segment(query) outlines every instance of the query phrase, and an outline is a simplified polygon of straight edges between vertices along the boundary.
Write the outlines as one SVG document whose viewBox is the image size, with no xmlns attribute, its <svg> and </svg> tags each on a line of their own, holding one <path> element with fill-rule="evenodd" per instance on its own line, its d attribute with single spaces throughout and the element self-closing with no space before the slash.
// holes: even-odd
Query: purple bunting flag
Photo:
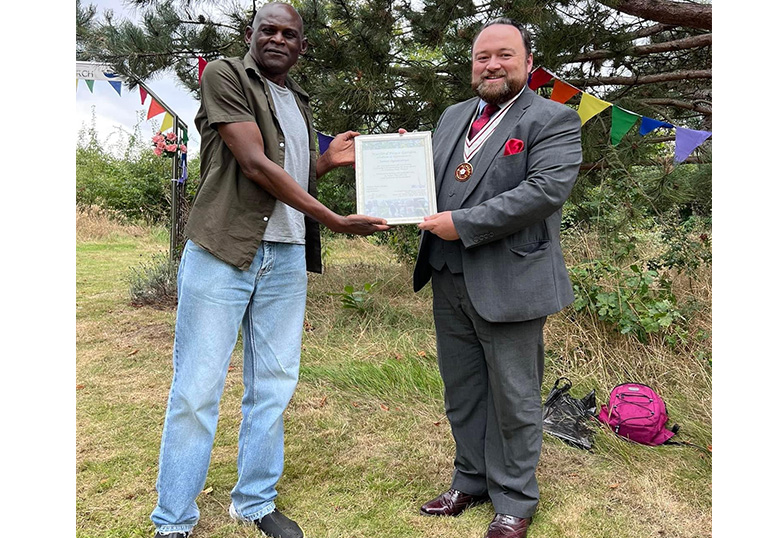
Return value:
<svg viewBox="0 0 760 538">
<path fill-rule="evenodd" d="M 325 153 L 328 147 L 334 138 L 328 135 L 326 135 L 320 132 L 317 132 L 319 145 L 319 149 L 320 155 Z"/>
<path fill-rule="evenodd" d="M 655 129 L 660 128 L 664 128 L 671 129 L 674 127 L 672 124 L 656 120 L 648 117 L 642 116 L 642 119 L 639 131 L 639 135 L 643 136 Z"/>
<path fill-rule="evenodd" d="M 682 162 L 699 146 L 712 136 L 711 132 L 686 129 L 680 127 L 676 127 L 675 155 L 674 162 Z"/>
<path fill-rule="evenodd" d="M 181 159 L 180 163 L 181 169 L 180 177 L 178 181 L 181 184 L 185 182 L 188 176 L 187 165 L 187 153 L 181 153 Z"/>
</svg>

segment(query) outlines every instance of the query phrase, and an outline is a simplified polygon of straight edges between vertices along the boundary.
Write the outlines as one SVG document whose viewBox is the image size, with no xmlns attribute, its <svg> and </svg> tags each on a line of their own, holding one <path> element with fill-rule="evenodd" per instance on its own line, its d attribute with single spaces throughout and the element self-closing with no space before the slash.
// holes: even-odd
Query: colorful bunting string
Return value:
<svg viewBox="0 0 760 538">
<path fill-rule="evenodd" d="M 606 109 L 612 107 L 610 138 L 612 145 L 616 146 L 631 129 L 640 118 L 641 122 L 639 130 L 639 135 L 643 136 L 659 128 L 676 129 L 674 162 L 683 162 L 699 146 L 712 136 L 712 132 L 692 130 L 678 127 L 668 123 L 637 114 L 595 97 L 583 91 L 581 100 L 577 111 L 583 124 Z M 534 91 L 554 79 L 550 99 L 564 104 L 581 90 L 557 78 L 555 74 L 539 66 L 529 75 L 528 86 Z"/>
</svg>

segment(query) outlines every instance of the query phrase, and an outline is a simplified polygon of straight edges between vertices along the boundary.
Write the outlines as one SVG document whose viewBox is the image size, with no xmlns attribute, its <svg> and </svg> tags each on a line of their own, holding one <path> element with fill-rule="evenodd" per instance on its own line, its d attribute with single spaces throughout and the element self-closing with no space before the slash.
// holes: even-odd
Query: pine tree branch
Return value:
<svg viewBox="0 0 760 538">
<path fill-rule="evenodd" d="M 601 4 L 623 13 L 666 24 L 709 30 L 712 26 L 712 4 L 698 4 L 674 2 L 666 0 L 596 0 Z"/>
<path fill-rule="evenodd" d="M 629 86 L 686 80 L 707 79 L 712 79 L 712 73 L 711 68 L 706 70 L 686 70 L 667 73 L 661 73 L 652 75 L 630 76 L 606 76 L 592 77 L 580 79 L 569 79 L 563 81 L 579 88 L 610 85 L 625 85 Z"/>
<path fill-rule="evenodd" d="M 564 63 L 577 63 L 618 57 L 631 56 L 639 57 L 651 54 L 684 50 L 696 48 L 704 48 L 712 45 L 712 34 L 705 34 L 703 35 L 693 36 L 672 41 L 638 46 L 634 46 L 626 50 L 621 51 L 599 50 L 577 55 L 571 58 L 563 60 Z"/>
<path fill-rule="evenodd" d="M 660 99 L 641 99 L 640 102 L 647 105 L 660 106 L 665 106 L 679 108 L 686 110 L 691 110 L 701 113 L 699 114 L 712 115 L 712 103 L 704 100 L 698 100 L 693 102 L 689 102 L 672 99 L 658 98 Z"/>
</svg>

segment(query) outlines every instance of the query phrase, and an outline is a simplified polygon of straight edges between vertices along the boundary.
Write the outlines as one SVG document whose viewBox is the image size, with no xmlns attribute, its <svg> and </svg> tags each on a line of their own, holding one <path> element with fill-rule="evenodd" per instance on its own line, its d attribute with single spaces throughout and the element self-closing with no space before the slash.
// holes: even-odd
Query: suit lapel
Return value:
<svg viewBox="0 0 760 538">
<path fill-rule="evenodd" d="M 465 130 L 469 127 L 471 118 L 480 99 L 476 97 L 462 103 L 462 106 L 453 111 L 451 118 L 446 118 L 446 123 L 452 127 L 445 126 L 441 129 L 441 133 L 436 139 L 436 143 L 433 148 L 434 168 L 436 172 L 436 192 L 440 192 L 442 181 L 450 160 L 453 158 L 463 159 L 462 155 L 457 156 L 453 155 L 458 142 L 463 135 Z"/>
<path fill-rule="evenodd" d="M 515 126 L 531 104 L 535 95 L 533 92 L 526 88 L 521 95 L 514 103 L 506 113 L 504 117 L 484 145 L 480 150 L 481 154 L 477 167 L 473 169 L 473 174 L 469 180 L 467 187 L 462 200 L 464 202 L 473 191 L 482 179 L 496 157 L 501 155 L 506 141 L 510 138 Z"/>
</svg>

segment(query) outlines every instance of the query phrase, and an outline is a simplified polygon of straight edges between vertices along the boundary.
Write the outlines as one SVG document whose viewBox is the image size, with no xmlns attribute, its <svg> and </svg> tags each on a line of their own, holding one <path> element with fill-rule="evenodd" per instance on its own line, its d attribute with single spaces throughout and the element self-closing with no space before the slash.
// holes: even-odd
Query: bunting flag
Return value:
<svg viewBox="0 0 760 538">
<path fill-rule="evenodd" d="M 540 87 L 552 80 L 554 78 L 553 74 L 552 74 L 543 68 L 539 67 L 531 73 L 528 81 L 528 85 L 530 89 L 535 91 Z"/>
<path fill-rule="evenodd" d="M 109 83 L 120 96 L 121 94 L 121 89 L 122 83 L 118 81 L 108 81 Z"/>
<path fill-rule="evenodd" d="M 712 132 L 693 130 L 679 127 L 675 127 L 676 132 L 675 151 L 674 162 L 683 162 L 695 149 L 712 136 Z"/>
<path fill-rule="evenodd" d="M 187 167 L 187 153 L 182 153 L 180 163 L 180 176 L 178 180 L 180 184 L 185 182 L 188 176 Z"/>
<path fill-rule="evenodd" d="M 148 94 L 147 90 L 146 90 L 141 86 L 139 86 L 139 90 L 141 102 L 141 103 L 143 106 L 146 98 L 147 98 Z"/>
<path fill-rule="evenodd" d="M 556 78 L 555 81 L 550 98 L 550 100 L 561 103 L 565 103 L 576 94 L 580 92 L 580 90 Z"/>
<path fill-rule="evenodd" d="M 325 153 L 328 147 L 334 138 L 334 137 L 324 134 L 320 132 L 317 132 L 319 145 L 319 149 L 320 155 Z"/>
<path fill-rule="evenodd" d="M 185 129 L 183 129 L 182 132 L 182 143 L 186 146 L 187 146 L 188 140 L 188 131 Z"/>
<path fill-rule="evenodd" d="M 587 93 L 583 92 L 578 110 L 578 113 L 581 118 L 582 124 L 583 125 L 590 119 L 612 105 L 613 104 L 597 98 Z"/>
<path fill-rule="evenodd" d="M 654 130 L 658 128 L 664 128 L 671 129 L 674 127 L 672 124 L 653 119 L 645 116 L 643 116 L 639 131 L 639 135 L 643 136 Z"/>
<path fill-rule="evenodd" d="M 639 115 L 626 110 L 613 104 L 612 112 L 612 116 L 610 136 L 612 145 L 616 146 L 633 126 L 638 121 Z"/>
<path fill-rule="evenodd" d="M 155 99 L 152 99 L 151 103 L 148 110 L 147 119 L 150 119 L 155 116 L 166 111 Z"/>
<path fill-rule="evenodd" d="M 669 123 L 646 117 L 624 109 L 612 103 L 604 101 L 582 91 L 581 100 L 577 110 L 583 124 L 607 108 L 612 107 L 612 117 L 610 131 L 610 141 L 613 146 L 618 145 L 622 139 L 633 127 L 640 117 L 641 119 L 639 133 L 642 137 L 657 128 L 676 129 L 676 151 L 675 162 L 683 162 L 691 152 L 713 135 L 711 132 L 690 130 L 677 127 Z M 565 103 L 581 90 L 563 81 L 550 71 L 539 66 L 529 76 L 528 85 L 531 90 L 535 90 L 554 79 L 553 86 L 550 99 L 560 103 Z"/>
<path fill-rule="evenodd" d="M 200 85 L 201 81 L 201 80 L 203 72 L 207 64 L 207 62 L 203 57 L 199 56 L 198 57 L 199 62 L 198 71 L 198 81 Z"/>
<path fill-rule="evenodd" d="M 173 116 L 167 112 L 164 116 L 163 121 L 160 128 L 160 132 L 163 132 L 173 127 Z"/>
<path fill-rule="evenodd" d="M 85 80 L 86 83 L 91 93 L 93 93 L 94 80 Z"/>
</svg>

